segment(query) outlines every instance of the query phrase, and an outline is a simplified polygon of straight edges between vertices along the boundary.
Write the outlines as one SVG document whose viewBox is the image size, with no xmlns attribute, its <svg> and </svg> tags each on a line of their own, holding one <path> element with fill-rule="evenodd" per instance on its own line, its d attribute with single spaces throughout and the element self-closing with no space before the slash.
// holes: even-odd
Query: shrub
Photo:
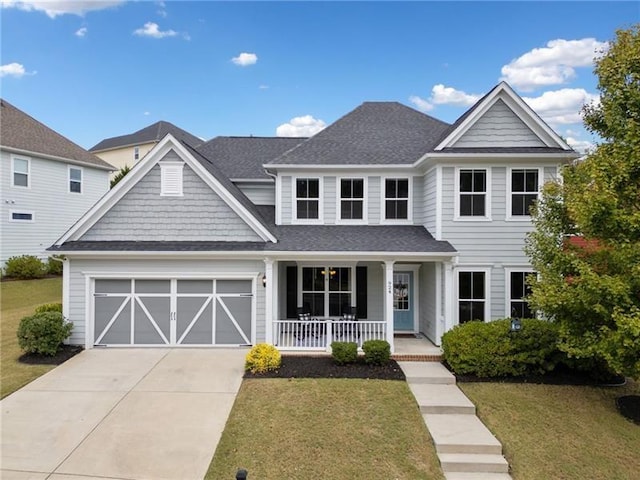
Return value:
<svg viewBox="0 0 640 480">
<path fill-rule="evenodd" d="M 5 275 L 8 277 L 12 277 L 20 279 L 32 279 L 44 277 L 47 271 L 46 266 L 38 257 L 28 255 L 10 257 L 6 262 L 5 267 Z"/>
<path fill-rule="evenodd" d="M 56 276 L 62 275 L 63 271 L 63 263 L 60 261 L 54 260 L 50 257 L 46 265 L 47 273 L 50 275 L 58 275 Z"/>
<path fill-rule="evenodd" d="M 272 345 L 265 343 L 260 343 L 251 348 L 246 357 L 245 366 L 245 370 L 255 374 L 256 373 L 264 373 L 269 371 L 278 369 L 281 364 L 281 356 L 279 351 Z"/>
<path fill-rule="evenodd" d="M 389 363 L 390 359 L 390 344 L 384 340 L 368 340 L 363 343 L 363 349 L 365 356 L 365 362 L 369 364 L 378 365 L 383 365 Z"/>
<path fill-rule="evenodd" d="M 49 304 L 44 304 L 37 307 L 36 306 L 35 313 L 53 312 L 57 312 L 62 313 L 62 304 L 60 303 L 47 303 Z"/>
<path fill-rule="evenodd" d="M 549 321 L 534 319 L 522 319 L 522 330 L 515 332 L 510 332 L 510 318 L 485 323 L 476 321 L 457 326 L 442 336 L 443 357 L 456 374 L 488 377 L 521 376 L 531 374 L 541 374 L 554 369 L 564 356 L 557 347 L 559 335 L 558 325 Z"/>
<path fill-rule="evenodd" d="M 332 356 L 336 364 L 341 365 L 357 362 L 357 343 L 353 342 L 331 342 Z"/>
<path fill-rule="evenodd" d="M 58 352 L 62 343 L 70 334 L 73 327 L 72 323 L 65 320 L 61 313 L 50 311 L 35 314 L 21 319 L 17 332 L 18 341 L 19 345 L 25 352 L 53 356 Z"/>
</svg>

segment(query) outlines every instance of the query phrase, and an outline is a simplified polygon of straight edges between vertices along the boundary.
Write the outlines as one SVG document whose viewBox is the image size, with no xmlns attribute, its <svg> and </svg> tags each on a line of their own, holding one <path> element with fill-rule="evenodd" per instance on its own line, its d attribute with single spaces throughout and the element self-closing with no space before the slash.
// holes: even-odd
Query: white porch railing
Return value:
<svg viewBox="0 0 640 480">
<path fill-rule="evenodd" d="M 320 351 L 329 350 L 332 341 L 355 342 L 360 349 L 366 340 L 386 340 L 386 332 L 387 324 L 383 321 L 374 321 L 358 320 L 354 321 L 326 319 L 313 319 L 308 321 L 292 320 L 277 320 L 273 322 L 273 344 L 281 350 L 315 350 Z"/>
</svg>

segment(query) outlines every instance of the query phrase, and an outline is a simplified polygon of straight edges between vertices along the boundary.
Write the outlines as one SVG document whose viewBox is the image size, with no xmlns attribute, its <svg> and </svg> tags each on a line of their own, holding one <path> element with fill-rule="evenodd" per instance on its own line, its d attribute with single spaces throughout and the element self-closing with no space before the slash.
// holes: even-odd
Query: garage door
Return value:
<svg viewBox="0 0 640 480">
<path fill-rule="evenodd" d="M 94 344 L 102 345 L 243 345 L 252 343 L 252 320 L 254 305 L 252 280 L 224 279 L 96 279 L 94 290 Z"/>
</svg>

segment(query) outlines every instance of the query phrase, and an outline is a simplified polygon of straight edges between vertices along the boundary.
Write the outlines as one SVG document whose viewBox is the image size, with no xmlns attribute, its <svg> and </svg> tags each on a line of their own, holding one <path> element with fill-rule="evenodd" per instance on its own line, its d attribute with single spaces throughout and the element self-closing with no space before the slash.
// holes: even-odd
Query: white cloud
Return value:
<svg viewBox="0 0 640 480">
<path fill-rule="evenodd" d="M 575 77 L 575 68 L 591 66 L 595 57 L 599 55 L 608 48 L 608 42 L 600 42 L 593 38 L 586 38 L 578 40 L 570 40 L 558 39 L 549 41 L 546 47 L 534 49 L 513 60 L 508 64 L 503 66 L 501 70 L 502 75 L 501 79 L 515 87 L 525 91 L 530 91 L 542 86 L 563 84 Z"/>
<path fill-rule="evenodd" d="M 82 27 L 75 32 L 75 35 L 79 37 L 85 37 L 88 31 L 87 27 Z"/>
<path fill-rule="evenodd" d="M 523 97 L 523 100 L 547 122 L 553 126 L 571 124 L 579 124 L 583 121 L 580 112 L 583 105 L 594 102 L 599 102 L 599 96 L 592 94 L 581 88 L 576 88 L 572 89 L 566 88 L 554 91 L 548 91 L 537 97 Z"/>
<path fill-rule="evenodd" d="M 257 87 L 261 90 L 265 90 L 271 88 L 267 85 L 262 84 Z"/>
<path fill-rule="evenodd" d="M 577 139 L 572 137 L 566 137 L 566 143 L 570 146 L 575 150 L 581 153 L 587 153 L 596 146 L 591 142 L 584 140 Z"/>
<path fill-rule="evenodd" d="M 322 130 L 326 127 L 326 123 L 323 120 L 317 119 L 310 115 L 301 116 L 293 118 L 287 123 L 285 123 L 277 127 L 276 134 L 279 137 L 308 137 L 314 135 Z"/>
<path fill-rule="evenodd" d="M 235 64 L 241 66 L 248 66 L 257 63 L 258 58 L 255 53 L 250 53 L 242 52 L 236 57 L 234 57 L 230 60 Z"/>
<path fill-rule="evenodd" d="M 142 114 L 145 116 L 149 116 L 150 114 L 150 112 L 148 111 L 146 111 Z"/>
<path fill-rule="evenodd" d="M 178 34 L 175 30 L 169 30 L 161 31 L 158 24 L 151 22 L 146 22 L 142 28 L 139 28 L 134 31 L 133 34 L 139 36 L 144 36 L 159 39 L 167 37 L 172 37 Z"/>
<path fill-rule="evenodd" d="M 158 15 L 164 18 L 166 18 L 168 14 L 166 10 L 166 4 L 164 1 L 160 1 L 156 3 L 158 4 L 159 9 L 157 12 Z"/>
<path fill-rule="evenodd" d="M 84 16 L 87 12 L 100 10 L 117 6 L 123 3 L 123 0 L 112 1 L 102 0 L 76 0 L 72 1 L 64 0 L 57 1 L 53 0 L 28 1 L 6 0 L 0 2 L 2 8 L 16 8 L 25 11 L 40 11 L 46 13 L 51 19 L 61 15 L 70 14 Z"/>
<path fill-rule="evenodd" d="M 463 106 L 467 107 L 473 105 L 480 97 L 480 95 L 472 94 L 468 94 L 463 91 L 455 89 L 451 87 L 447 87 L 442 84 L 436 84 L 432 89 L 432 93 L 430 101 L 435 104 L 445 104 L 457 106 Z"/>
<path fill-rule="evenodd" d="M 434 105 L 428 101 L 418 96 L 414 95 L 413 95 L 409 97 L 409 101 L 419 110 L 423 112 L 427 112 L 432 110 L 434 107 Z"/>
<path fill-rule="evenodd" d="M 38 72 L 35 71 L 31 72 L 27 72 L 22 64 L 14 62 L 13 63 L 2 65 L 0 67 L 0 77 L 11 76 L 16 78 L 20 78 L 25 75 L 34 75 Z"/>
</svg>

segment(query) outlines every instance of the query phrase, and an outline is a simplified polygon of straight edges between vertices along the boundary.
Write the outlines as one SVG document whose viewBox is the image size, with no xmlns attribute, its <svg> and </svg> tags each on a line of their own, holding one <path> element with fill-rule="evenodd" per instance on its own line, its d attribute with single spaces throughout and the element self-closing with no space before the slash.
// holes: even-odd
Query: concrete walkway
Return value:
<svg viewBox="0 0 640 480">
<path fill-rule="evenodd" d="M 242 380 L 245 349 L 155 349 L 94 349 L 83 352 L 1 401 L 1 421 L 0 478 L 7 480 L 159 479 L 202 479 L 214 453 Z"/>
<path fill-rule="evenodd" d="M 439 362 L 398 362 L 405 374 L 410 388 L 417 401 L 424 420 L 434 442 L 443 471 L 447 480 L 511 480 L 508 464 L 502 455 L 502 445 L 475 415 L 475 406 L 455 384 L 455 377 Z"/>
</svg>

